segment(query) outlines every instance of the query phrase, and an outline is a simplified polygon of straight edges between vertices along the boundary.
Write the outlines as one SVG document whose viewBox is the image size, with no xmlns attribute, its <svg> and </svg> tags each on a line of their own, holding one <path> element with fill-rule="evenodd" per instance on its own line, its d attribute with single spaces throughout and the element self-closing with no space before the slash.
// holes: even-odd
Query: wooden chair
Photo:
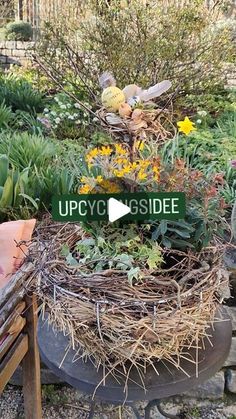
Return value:
<svg viewBox="0 0 236 419">
<path fill-rule="evenodd" d="M 32 266 L 28 264 L 22 267 L 17 273 L 13 275 L 7 286 L 0 290 L 0 395 L 18 366 L 22 365 L 25 419 L 42 419 L 41 393 L 40 370 L 40 361 L 36 337 L 37 337 L 37 302 L 35 296 L 31 297 L 26 296 L 25 289 L 25 285 L 31 274 Z"/>
</svg>

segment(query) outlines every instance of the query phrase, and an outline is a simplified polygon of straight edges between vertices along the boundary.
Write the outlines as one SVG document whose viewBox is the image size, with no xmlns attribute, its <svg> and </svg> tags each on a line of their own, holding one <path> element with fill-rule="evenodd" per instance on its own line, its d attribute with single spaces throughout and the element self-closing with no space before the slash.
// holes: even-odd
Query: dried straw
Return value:
<svg viewBox="0 0 236 419">
<path fill-rule="evenodd" d="M 119 140 L 130 144 L 136 140 L 140 140 L 144 141 L 149 140 L 153 140 L 159 146 L 169 139 L 173 138 L 173 134 L 175 129 L 171 121 L 172 117 L 168 110 L 154 109 L 143 109 L 141 113 L 140 117 L 133 119 L 132 116 L 123 118 L 116 114 L 107 111 L 102 107 L 97 113 L 103 127 L 115 140 Z"/>
<path fill-rule="evenodd" d="M 153 364 L 156 359 L 167 360 L 179 368 L 180 358 L 188 358 L 190 362 L 195 362 L 188 356 L 188 349 L 192 347 L 200 348 L 207 329 L 212 322 L 219 304 L 221 290 L 227 281 L 227 275 L 221 267 L 220 251 L 216 248 L 210 248 L 199 254 L 163 250 L 165 259 L 171 261 L 171 267 L 152 272 L 146 271 L 142 280 L 138 280 L 131 286 L 128 282 L 125 272 L 110 269 L 100 272 L 83 273 L 76 267 L 69 266 L 60 254 L 62 245 L 67 244 L 72 249 L 77 241 L 85 234 L 81 226 L 69 223 L 65 225 L 57 224 L 38 227 L 37 238 L 31 250 L 33 258 L 37 260 L 35 268 L 36 280 L 33 284 L 33 289 L 39 296 L 52 324 L 69 336 L 71 346 L 78 351 L 78 356 L 91 356 L 97 364 L 104 364 L 112 369 L 119 364 L 124 365 L 129 361 L 138 368 L 143 362 Z"/>
</svg>

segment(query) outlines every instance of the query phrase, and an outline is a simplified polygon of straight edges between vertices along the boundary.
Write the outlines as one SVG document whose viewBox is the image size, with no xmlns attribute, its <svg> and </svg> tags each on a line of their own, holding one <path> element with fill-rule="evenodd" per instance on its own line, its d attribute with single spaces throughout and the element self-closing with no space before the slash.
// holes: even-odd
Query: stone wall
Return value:
<svg viewBox="0 0 236 419">
<path fill-rule="evenodd" d="M 11 41 L 0 41 L 0 69 L 1 67 L 5 69 L 9 68 L 11 64 L 20 65 L 26 65 L 30 62 L 31 58 L 31 54 L 33 50 L 34 46 L 34 42 Z"/>
</svg>

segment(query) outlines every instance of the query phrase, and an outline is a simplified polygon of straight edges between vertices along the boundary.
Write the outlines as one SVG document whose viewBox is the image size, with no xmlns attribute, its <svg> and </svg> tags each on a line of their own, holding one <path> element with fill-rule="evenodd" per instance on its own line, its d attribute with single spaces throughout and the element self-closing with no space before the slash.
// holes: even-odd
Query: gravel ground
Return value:
<svg viewBox="0 0 236 419">
<path fill-rule="evenodd" d="M 47 385 L 49 386 L 43 386 L 43 419 L 87 419 L 89 410 L 89 397 L 85 396 L 81 393 L 70 387 L 66 386 Z M 183 419 L 236 419 L 236 400 L 230 396 L 221 401 L 217 402 L 202 401 L 197 402 L 191 399 L 177 403 L 172 401 L 162 406 L 170 413 L 175 414 L 181 413 L 180 417 Z M 24 419 L 24 411 L 22 389 L 19 387 L 8 385 L 5 389 L 0 399 L 0 419 Z M 121 408 L 99 403 L 96 407 L 96 414 L 94 418 L 99 419 L 134 419 L 134 416 L 129 408 L 125 407 Z M 151 419 L 163 419 L 164 417 L 153 408 Z M 139 404 L 140 413 L 143 413 L 144 403 Z"/>
</svg>

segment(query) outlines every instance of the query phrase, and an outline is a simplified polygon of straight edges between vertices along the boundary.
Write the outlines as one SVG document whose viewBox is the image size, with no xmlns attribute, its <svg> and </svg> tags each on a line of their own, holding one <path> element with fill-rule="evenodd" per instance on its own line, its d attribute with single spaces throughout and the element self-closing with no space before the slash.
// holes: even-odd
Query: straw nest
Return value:
<svg viewBox="0 0 236 419">
<path fill-rule="evenodd" d="M 167 140 L 173 137 L 174 128 L 171 122 L 172 117 L 168 110 L 156 109 L 136 109 L 128 116 L 122 117 L 118 114 L 107 111 L 103 108 L 96 112 L 104 129 L 117 140 L 121 140 L 129 143 L 138 140 L 144 141 L 149 140 L 154 140 L 159 145 L 163 144 Z"/>
<path fill-rule="evenodd" d="M 98 365 L 102 363 L 113 370 L 118 365 L 124 365 L 128 361 L 137 367 L 144 363 L 152 364 L 158 359 L 167 360 L 179 367 L 180 357 L 188 358 L 188 349 L 192 347 L 199 348 L 207 334 L 207 329 L 213 320 L 227 281 L 227 274 L 221 266 L 220 252 L 215 248 L 210 248 L 199 254 L 163 250 L 167 266 L 154 272 L 145 272 L 142 280 L 137 280 L 131 287 L 124 272 L 111 269 L 94 273 L 82 273 L 74 266 L 68 266 L 61 252 L 62 245 L 67 244 L 71 250 L 84 232 L 78 224 L 64 224 L 57 224 L 38 227 L 38 237 L 31 250 L 33 259 L 37 260 L 35 268 L 35 279 L 33 289 L 41 299 L 43 308 L 48 312 L 49 320 L 55 327 L 69 336 L 71 346 L 78 351 L 78 356 L 91 356 Z"/>
</svg>

